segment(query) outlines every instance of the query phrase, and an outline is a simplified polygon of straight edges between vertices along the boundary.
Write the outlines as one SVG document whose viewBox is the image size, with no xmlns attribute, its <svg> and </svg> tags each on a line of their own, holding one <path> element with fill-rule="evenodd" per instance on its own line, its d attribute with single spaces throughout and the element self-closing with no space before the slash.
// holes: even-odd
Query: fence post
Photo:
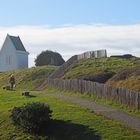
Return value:
<svg viewBox="0 0 140 140">
<path fill-rule="evenodd" d="M 80 92 L 81 94 L 85 92 L 89 93 L 87 94 L 92 94 L 92 95 L 100 97 L 104 97 L 104 98 L 118 101 L 123 104 L 125 104 L 136 109 L 139 109 L 140 111 L 140 92 L 136 92 L 128 90 L 129 89 L 119 88 L 115 88 L 105 84 L 95 83 L 97 82 L 88 81 L 77 79 L 68 79 L 64 80 L 56 79 L 52 79 L 48 78 L 46 81 L 48 86 L 51 88 L 61 89 L 62 90 L 69 91 Z"/>
</svg>

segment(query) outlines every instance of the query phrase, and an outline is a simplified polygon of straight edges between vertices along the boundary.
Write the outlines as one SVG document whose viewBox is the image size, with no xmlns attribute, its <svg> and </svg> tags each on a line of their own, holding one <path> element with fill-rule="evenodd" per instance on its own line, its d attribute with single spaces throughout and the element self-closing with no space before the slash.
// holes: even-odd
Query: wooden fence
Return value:
<svg viewBox="0 0 140 140">
<path fill-rule="evenodd" d="M 55 79 L 48 79 L 46 80 L 47 86 L 51 87 L 49 88 L 54 88 L 67 91 L 80 92 L 81 94 L 85 93 L 100 97 L 105 97 L 103 98 L 114 100 L 126 105 L 132 108 L 139 109 L 140 109 L 140 92 L 131 91 L 127 89 L 121 88 L 115 88 L 108 85 L 94 82 L 90 81 L 88 81 L 77 79 L 69 79 L 65 80 Z"/>
</svg>

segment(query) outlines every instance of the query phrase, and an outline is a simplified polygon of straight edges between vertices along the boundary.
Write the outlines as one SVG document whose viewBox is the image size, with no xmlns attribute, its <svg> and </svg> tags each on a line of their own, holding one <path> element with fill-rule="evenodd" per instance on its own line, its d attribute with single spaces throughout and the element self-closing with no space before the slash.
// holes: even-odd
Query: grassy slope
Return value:
<svg viewBox="0 0 140 140">
<path fill-rule="evenodd" d="M 140 69 L 140 64 L 139 60 L 134 59 L 130 59 L 112 58 L 101 58 L 95 59 L 91 58 L 93 59 L 82 60 L 78 62 L 76 62 L 70 66 L 69 70 L 67 71 L 63 77 L 64 79 L 69 78 L 76 78 L 80 77 L 84 75 L 90 75 L 97 74 L 101 72 L 115 72 L 115 76 L 119 76 L 119 73 L 125 70 L 126 71 L 130 71 L 134 73 L 135 73 L 135 69 L 138 71 L 139 67 Z M 126 88 L 135 90 L 140 91 L 140 72 L 138 72 L 136 73 L 138 74 L 132 74 L 124 79 L 122 80 L 123 79 L 115 81 L 114 80 L 112 77 L 107 83 L 109 84 L 118 87 L 124 87 Z"/>
<path fill-rule="evenodd" d="M 20 89 L 29 90 L 39 86 L 42 82 L 44 79 L 45 78 L 54 70 L 55 70 L 56 67 L 52 66 L 44 66 L 40 67 L 35 67 L 27 69 L 18 70 L 14 71 L 2 72 L 0 74 L 0 85 L 1 87 L 7 85 L 9 85 L 9 78 L 11 74 L 14 74 L 16 78 L 16 89 Z"/>
<path fill-rule="evenodd" d="M 29 98 L 23 97 L 19 91 L 0 91 L 0 139 L 3 140 L 57 140 L 94 140 L 92 139 L 101 140 L 139 140 L 140 138 L 140 134 L 133 131 L 133 130 L 126 128 L 128 127 L 123 126 L 119 123 L 105 118 L 101 116 L 97 115 L 81 106 L 60 100 L 56 99 L 53 97 L 49 97 L 45 95 L 36 93 L 31 93 L 36 97 L 32 98 Z M 36 101 L 43 102 L 48 104 L 53 111 L 52 118 L 53 119 L 52 124 L 50 128 L 50 132 L 48 136 L 42 135 L 44 136 L 36 136 L 25 133 L 21 130 L 17 128 L 14 127 L 11 123 L 9 118 L 10 112 L 9 110 L 13 108 L 15 106 L 19 106 L 25 103 L 30 102 L 34 102 Z"/>
<path fill-rule="evenodd" d="M 105 71 L 110 71 L 117 72 L 121 69 L 125 67 L 129 67 L 133 66 L 133 60 L 129 60 L 117 58 L 100 58 L 96 59 L 92 58 L 93 59 L 89 59 L 81 60 L 78 62 L 73 63 L 70 67 L 66 74 L 62 77 L 65 78 L 73 78 L 84 75 L 89 74 L 91 74 L 100 72 Z"/>
<path fill-rule="evenodd" d="M 124 79 L 115 80 L 112 78 L 111 78 L 106 82 L 109 84 L 113 86 L 119 87 L 123 87 L 134 90 L 139 91 L 140 91 L 140 71 L 139 73 L 140 66 L 140 62 L 139 60 L 131 59 L 132 60 L 117 58 L 103 58 L 95 59 L 91 58 L 93 59 L 82 60 L 71 65 L 69 69 L 65 74 L 63 77 L 64 79 L 67 78 L 75 78 L 87 75 L 92 75 L 104 72 L 112 72 L 116 73 L 115 76 L 121 77 L 123 74 L 120 76 L 119 73 L 125 70 L 126 71 L 130 71 L 130 74 Z M 48 67 L 40 67 L 28 69 L 19 70 L 15 71 L 4 72 L 0 73 L 0 86 L 7 85 L 9 85 L 8 80 L 9 82 L 9 77 L 13 72 L 16 77 L 16 82 L 17 80 L 16 86 L 17 84 L 17 89 L 26 89 L 24 90 L 32 89 L 39 86 L 42 82 L 42 80 L 50 74 L 55 68 L 56 67 L 50 66 Z M 136 72 L 138 74 L 135 74 L 135 70 Z"/>
</svg>

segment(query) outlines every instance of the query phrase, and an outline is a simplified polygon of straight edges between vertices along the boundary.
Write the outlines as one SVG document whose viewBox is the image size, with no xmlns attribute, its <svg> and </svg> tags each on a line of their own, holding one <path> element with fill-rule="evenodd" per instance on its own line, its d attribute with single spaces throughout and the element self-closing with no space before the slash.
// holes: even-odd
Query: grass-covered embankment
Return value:
<svg viewBox="0 0 140 140">
<path fill-rule="evenodd" d="M 83 59 L 79 61 L 72 64 L 69 69 L 65 74 L 65 75 L 62 77 L 66 79 L 67 78 L 74 78 L 79 77 L 84 75 L 93 74 L 105 71 L 111 71 L 116 73 L 125 68 L 131 67 L 134 66 L 134 60 L 132 59 L 113 58 L 92 58 L 90 59 Z"/>
<path fill-rule="evenodd" d="M 16 79 L 16 88 L 14 89 L 19 89 L 30 90 L 35 88 L 39 86 L 44 80 L 44 79 L 48 77 L 50 73 L 54 71 L 57 68 L 54 66 L 43 66 L 39 67 L 35 67 L 27 69 L 21 69 L 13 71 L 1 72 L 0 75 L 0 87 L 7 85 L 9 85 L 9 78 L 11 74 L 15 74 L 14 75 Z"/>
<path fill-rule="evenodd" d="M 62 78 L 65 79 L 78 78 L 93 81 L 97 82 L 106 83 L 113 86 L 117 87 L 121 87 L 126 88 L 131 90 L 140 91 L 140 61 L 138 58 L 124 59 L 120 58 L 116 58 L 110 57 L 112 58 L 101 58 L 93 59 L 95 58 L 88 59 L 84 59 L 74 63 L 71 65 L 65 74 Z"/>
</svg>

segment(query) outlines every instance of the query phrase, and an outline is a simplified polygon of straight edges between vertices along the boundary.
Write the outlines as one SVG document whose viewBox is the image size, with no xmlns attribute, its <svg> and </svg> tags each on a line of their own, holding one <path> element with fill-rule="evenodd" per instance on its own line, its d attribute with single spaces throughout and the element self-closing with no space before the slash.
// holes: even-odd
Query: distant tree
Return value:
<svg viewBox="0 0 140 140">
<path fill-rule="evenodd" d="M 61 65 L 65 62 L 61 55 L 59 53 L 48 50 L 44 51 L 42 51 L 37 57 L 35 60 L 35 64 L 36 66 L 51 65 L 60 66 Z"/>
</svg>

